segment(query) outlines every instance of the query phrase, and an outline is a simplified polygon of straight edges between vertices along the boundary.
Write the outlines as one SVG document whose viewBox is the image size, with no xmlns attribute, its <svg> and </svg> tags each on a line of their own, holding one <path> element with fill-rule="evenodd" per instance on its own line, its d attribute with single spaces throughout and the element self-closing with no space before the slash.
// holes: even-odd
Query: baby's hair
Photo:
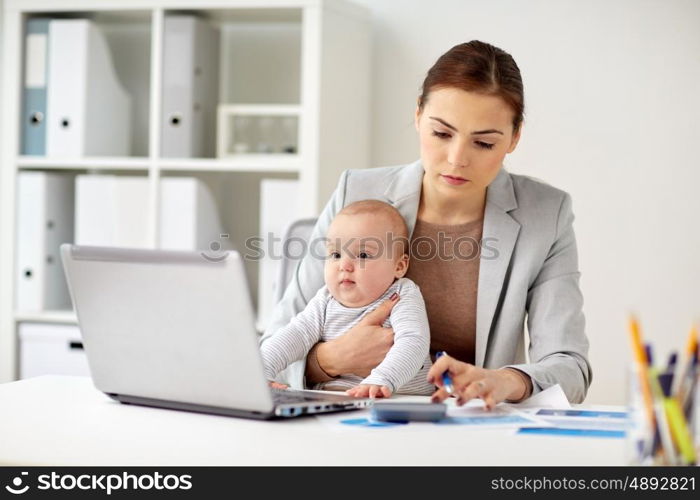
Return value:
<svg viewBox="0 0 700 500">
<path fill-rule="evenodd" d="M 369 199 L 354 202 L 344 207 L 337 215 L 354 215 L 369 214 L 378 217 L 383 217 L 387 219 L 391 226 L 393 241 L 402 243 L 400 247 L 402 254 L 407 254 L 409 249 L 408 239 L 409 237 L 407 225 L 403 217 L 397 209 L 388 203 L 378 200 Z"/>
</svg>

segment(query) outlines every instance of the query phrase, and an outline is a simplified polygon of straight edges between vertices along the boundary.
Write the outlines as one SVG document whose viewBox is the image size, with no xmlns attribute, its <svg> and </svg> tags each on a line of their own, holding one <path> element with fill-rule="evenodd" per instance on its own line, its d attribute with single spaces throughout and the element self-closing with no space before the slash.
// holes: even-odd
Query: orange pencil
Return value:
<svg viewBox="0 0 700 500">
<path fill-rule="evenodd" d="M 648 419 L 652 430 L 656 429 L 656 423 L 648 371 L 648 360 L 643 345 L 639 325 L 635 317 L 631 315 L 629 322 L 629 330 L 633 353 L 637 366 L 640 386 Z"/>
</svg>

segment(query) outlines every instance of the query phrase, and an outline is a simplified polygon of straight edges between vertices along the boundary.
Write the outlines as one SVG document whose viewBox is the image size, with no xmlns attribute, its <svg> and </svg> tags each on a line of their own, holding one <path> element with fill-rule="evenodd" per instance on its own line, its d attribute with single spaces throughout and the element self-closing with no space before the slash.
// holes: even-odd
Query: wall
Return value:
<svg viewBox="0 0 700 500">
<path fill-rule="evenodd" d="M 0 0 L 0 68 L 3 68 L 4 38 L 4 1 Z M 4 111 L 4 108 L 1 96 L 3 95 L 2 89 L 3 85 L 3 80 L 0 74 L 0 117 Z M 2 124 L 2 120 L 0 120 L 0 137 L 2 137 L 3 130 Z M 2 218 L 0 215 L 0 234 L 2 234 Z M 7 278 L 0 273 L 0 280 Z M 0 159 L 2 156 L 2 147 L 0 144 Z M 0 184 L 2 183 L 1 174 L 0 176 Z M 2 191 L 2 186 L 0 186 L 0 191 Z M 4 165 L 0 165 L 1 169 Z"/>
<path fill-rule="evenodd" d="M 699 143 L 700 79 L 700 2 L 689 0 L 495 0 L 488 2 L 469 0 L 355 0 L 372 10 L 374 27 L 372 164 L 383 165 L 412 161 L 419 155 L 412 121 L 416 97 L 426 71 L 438 56 L 457 43 L 474 39 L 486 40 L 512 53 L 521 68 L 526 91 L 526 113 L 524 133 L 518 148 L 505 162 L 511 172 L 533 175 L 570 192 L 573 197 L 587 324 L 594 375 L 588 403 L 624 403 L 625 369 L 629 356 L 626 317 L 628 311 L 638 311 L 645 335 L 654 343 L 656 357 L 664 360 L 670 348 L 683 348 L 691 321 L 700 317 L 700 225 L 697 218 L 700 213 L 700 162 L 695 151 Z"/>
<path fill-rule="evenodd" d="M 2 68 L 4 45 L 4 35 L 3 37 L 4 29 L 4 4 L 3 0 L 0 0 L 0 68 Z M 0 99 L 0 113 L 4 112 L 3 111 L 3 106 L 2 99 Z M 0 97 L 2 94 L 2 78 L 0 78 Z M 2 124 L 0 119 L 0 138 L 2 133 Z M 1 157 L 2 152 L 1 150 L 0 155 Z M 0 279 L 2 279 L 1 275 Z"/>
</svg>

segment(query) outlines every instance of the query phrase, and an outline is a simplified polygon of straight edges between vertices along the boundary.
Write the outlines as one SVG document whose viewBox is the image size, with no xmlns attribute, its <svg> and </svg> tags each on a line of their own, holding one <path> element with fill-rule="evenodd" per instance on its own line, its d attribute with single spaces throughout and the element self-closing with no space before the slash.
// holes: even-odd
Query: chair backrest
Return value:
<svg viewBox="0 0 700 500">
<path fill-rule="evenodd" d="M 297 220 L 290 224 L 286 230 L 283 239 L 283 246 L 282 259 L 280 264 L 277 278 L 274 289 L 274 304 L 278 303 L 281 299 L 288 285 L 292 280 L 297 267 L 303 257 L 313 229 L 317 223 L 317 218 L 306 218 Z"/>
</svg>

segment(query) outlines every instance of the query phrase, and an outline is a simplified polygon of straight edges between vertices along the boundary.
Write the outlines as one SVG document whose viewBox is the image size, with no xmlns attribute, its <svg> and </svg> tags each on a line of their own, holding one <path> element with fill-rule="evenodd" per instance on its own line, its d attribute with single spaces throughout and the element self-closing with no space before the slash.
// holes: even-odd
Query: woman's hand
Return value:
<svg viewBox="0 0 700 500">
<path fill-rule="evenodd" d="M 445 355 L 436 360 L 428 373 L 427 380 L 440 388 L 431 396 L 432 402 L 441 402 L 450 396 L 443 386 L 442 374 L 448 371 L 452 380 L 455 397 L 459 406 L 474 398 L 482 398 L 488 410 L 493 409 L 495 405 L 505 400 L 521 400 L 529 389 L 521 376 L 510 369 L 502 369 L 496 370 L 480 368 L 470 364 L 459 361 L 449 356 Z"/>
<path fill-rule="evenodd" d="M 399 299 L 398 294 L 394 294 L 391 299 L 384 302 L 376 309 L 364 317 L 357 325 L 341 336 L 333 340 L 319 344 L 316 354 L 319 365 L 327 374 L 334 377 L 345 374 L 353 374 L 364 378 L 368 376 L 372 369 L 382 362 L 393 343 L 394 333 L 392 328 L 383 328 L 382 325 Z"/>
</svg>

